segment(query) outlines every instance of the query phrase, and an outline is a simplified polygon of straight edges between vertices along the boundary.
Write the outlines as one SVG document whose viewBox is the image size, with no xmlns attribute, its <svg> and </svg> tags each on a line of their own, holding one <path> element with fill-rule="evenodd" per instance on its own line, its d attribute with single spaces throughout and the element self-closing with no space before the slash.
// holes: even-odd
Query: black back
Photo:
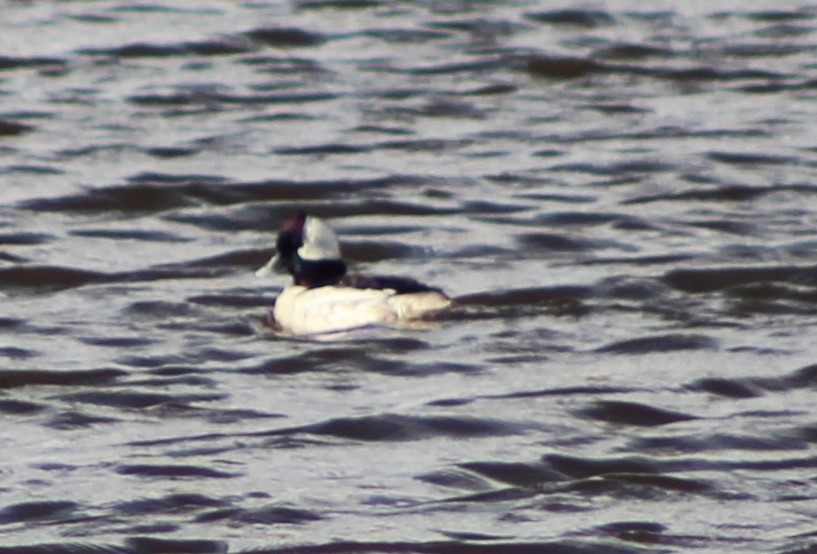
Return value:
<svg viewBox="0 0 817 554">
<path fill-rule="evenodd" d="M 399 294 L 406 294 L 422 292 L 442 292 L 438 288 L 427 286 L 413 279 L 404 277 L 394 276 L 364 275 L 354 274 L 343 276 L 337 283 L 338 286 L 343 286 L 360 289 L 390 289 L 394 290 Z"/>
</svg>

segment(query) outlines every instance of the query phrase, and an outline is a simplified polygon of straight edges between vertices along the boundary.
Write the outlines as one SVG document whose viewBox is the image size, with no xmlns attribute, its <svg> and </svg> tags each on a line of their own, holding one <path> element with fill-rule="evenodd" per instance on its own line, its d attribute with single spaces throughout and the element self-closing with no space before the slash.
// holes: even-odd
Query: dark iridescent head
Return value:
<svg viewBox="0 0 817 554">
<path fill-rule="evenodd" d="M 255 273 L 259 276 L 264 276 L 274 272 L 291 274 L 296 284 L 308 287 L 317 287 L 336 283 L 346 273 L 346 267 L 340 256 L 340 250 L 338 240 L 333 230 L 321 220 L 300 211 L 296 216 L 283 225 L 279 233 L 276 243 L 276 253 L 268 263 Z"/>
</svg>

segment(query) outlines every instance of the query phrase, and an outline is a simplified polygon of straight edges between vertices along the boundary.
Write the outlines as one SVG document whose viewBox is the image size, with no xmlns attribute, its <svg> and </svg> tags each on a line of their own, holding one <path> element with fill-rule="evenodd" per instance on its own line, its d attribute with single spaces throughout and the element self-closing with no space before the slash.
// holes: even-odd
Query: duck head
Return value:
<svg viewBox="0 0 817 554">
<path fill-rule="evenodd" d="M 274 273 L 289 273 L 293 277 L 295 284 L 311 288 L 334 284 L 346 273 L 346 264 L 341 260 L 339 243 L 336 235 L 332 229 L 320 219 L 300 211 L 296 216 L 283 225 L 277 237 L 275 255 L 262 267 L 256 271 L 256 276 L 264 276 Z"/>
</svg>

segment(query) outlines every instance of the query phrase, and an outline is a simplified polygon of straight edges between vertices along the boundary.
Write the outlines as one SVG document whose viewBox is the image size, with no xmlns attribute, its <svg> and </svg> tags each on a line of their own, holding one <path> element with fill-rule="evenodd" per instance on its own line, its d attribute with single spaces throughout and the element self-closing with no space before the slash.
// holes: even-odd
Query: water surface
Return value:
<svg viewBox="0 0 817 554">
<path fill-rule="evenodd" d="M 814 59 L 817 9 L 805 3 L 758 0 L 724 8 L 708 2 L 506 2 L 145 2 L 99 0 L 83 2 L 5 2 L 0 17 L 0 361 L 0 552 L 59 553 L 236 552 L 336 553 L 343 552 L 802 552 L 815 547 L 815 388 L 817 384 L 817 210 Z M 329 219 L 342 237 L 344 253 L 356 270 L 405 275 L 445 288 L 458 307 L 425 330 L 368 330 L 324 342 L 277 337 L 262 322 L 284 279 L 257 280 L 252 271 L 267 259 L 279 224 L 300 208 Z"/>
</svg>

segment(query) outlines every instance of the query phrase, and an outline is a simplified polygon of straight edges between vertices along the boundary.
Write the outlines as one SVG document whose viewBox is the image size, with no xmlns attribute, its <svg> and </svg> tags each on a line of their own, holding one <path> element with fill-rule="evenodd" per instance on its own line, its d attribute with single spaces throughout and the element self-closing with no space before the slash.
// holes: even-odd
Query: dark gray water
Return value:
<svg viewBox="0 0 817 554">
<path fill-rule="evenodd" d="M 788 1 L 688 2 L 380 1 L 5 1 L 0 8 L 0 552 L 47 553 L 268 552 L 278 553 L 803 552 L 817 550 L 817 340 L 817 5 Z M 284 339 L 264 328 L 261 321 L 284 280 L 257 280 L 252 270 L 267 259 L 277 226 L 299 208 L 331 219 L 356 270 L 407 275 L 446 289 L 458 307 L 426 330 L 370 330 L 325 342 Z"/>
</svg>

